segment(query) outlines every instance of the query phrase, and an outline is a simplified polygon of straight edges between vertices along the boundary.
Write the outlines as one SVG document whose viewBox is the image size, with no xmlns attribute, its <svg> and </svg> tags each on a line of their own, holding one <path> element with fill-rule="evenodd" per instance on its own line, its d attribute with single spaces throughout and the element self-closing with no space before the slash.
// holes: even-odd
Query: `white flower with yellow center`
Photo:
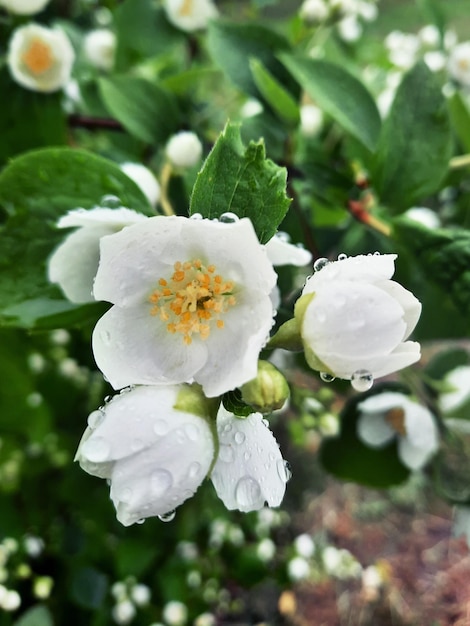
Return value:
<svg viewBox="0 0 470 626">
<path fill-rule="evenodd" d="M 209 419 L 209 413 L 203 397 L 198 389 L 184 385 L 157 387 L 137 387 L 116 396 L 101 409 L 93 412 L 88 419 L 89 426 L 84 434 L 75 458 L 84 470 L 90 474 L 110 481 L 110 496 L 116 509 L 118 519 L 125 527 L 150 516 L 165 517 L 195 493 L 207 474 L 214 458 L 215 446 Z"/>
<path fill-rule="evenodd" d="M 60 218 L 57 224 L 57 228 L 78 228 L 68 236 L 50 257 L 48 265 L 48 277 L 50 281 L 59 285 L 68 299 L 73 302 L 82 303 L 95 301 L 92 293 L 93 287 L 93 281 L 97 271 L 99 262 L 99 242 L 101 237 L 118 232 L 124 227 L 142 220 L 147 219 L 144 215 L 123 207 L 114 209 L 98 207 L 89 210 L 76 209 L 69 212 L 64 216 Z"/>
<path fill-rule="evenodd" d="M 163 0 L 163 6 L 166 12 L 168 19 L 173 25 L 182 30 L 190 32 L 201 29 L 206 28 L 210 20 L 218 16 L 218 11 L 212 0 Z"/>
<path fill-rule="evenodd" d="M 100 265 L 94 283 L 94 298 L 115 304 L 98 322 L 93 334 L 93 351 L 98 366 L 116 390 L 130 384 L 151 384 L 197 382 L 202 385 L 207 396 L 217 396 L 256 377 L 258 357 L 272 326 L 273 314 L 270 294 L 276 282 L 276 276 L 264 248 L 260 245 L 250 220 L 244 219 L 229 223 L 176 216 L 164 217 L 158 216 L 129 227 L 116 234 L 101 239 Z"/>
<path fill-rule="evenodd" d="M 360 414 L 357 424 L 357 432 L 360 439 L 369 446 L 376 448 L 380 448 L 390 443 L 393 439 L 398 437 L 398 453 L 401 460 L 406 466 L 413 470 L 422 468 L 436 452 L 438 448 L 438 433 L 433 416 L 426 408 L 405 395 L 397 392 L 386 392 L 370 397 L 358 404 L 358 410 Z"/>
<path fill-rule="evenodd" d="M 44 92 L 53 92 L 63 87 L 69 81 L 75 56 L 72 46 L 65 32 L 59 29 L 51 29 L 32 23 L 15 30 L 9 44 L 7 60 L 9 69 L 14 80 L 22 86 L 35 91 Z"/>
<path fill-rule="evenodd" d="M 464 86 L 470 86 L 470 42 L 465 42 L 455 46 L 451 51 L 449 55 L 447 67 L 449 73 L 452 78 Z"/>
<path fill-rule="evenodd" d="M 301 296 L 296 305 L 295 314 L 304 348 L 307 361 L 312 368 L 340 378 L 351 380 L 357 390 L 367 390 L 366 378 L 372 383 L 373 378 L 381 377 L 408 366 L 420 359 L 420 347 L 418 343 L 406 340 L 414 328 L 420 316 L 421 304 L 411 293 L 393 280 L 395 254 L 381 255 L 361 255 L 331 262 L 326 259 L 319 259 L 314 263 L 315 272 L 307 281 Z M 365 389 L 358 383 L 360 378 L 364 379 Z"/>
<path fill-rule="evenodd" d="M 50 0 L 0 0 L 0 7 L 3 7 L 12 13 L 20 15 L 32 15 L 37 13 L 43 10 Z"/>
</svg>

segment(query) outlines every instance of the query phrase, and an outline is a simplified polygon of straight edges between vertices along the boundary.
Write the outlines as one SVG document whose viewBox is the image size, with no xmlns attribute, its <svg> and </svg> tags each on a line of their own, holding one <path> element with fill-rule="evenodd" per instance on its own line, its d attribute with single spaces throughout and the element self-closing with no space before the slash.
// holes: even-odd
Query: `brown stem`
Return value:
<svg viewBox="0 0 470 626">
<path fill-rule="evenodd" d="M 72 114 L 68 116 L 68 123 L 70 127 L 77 128 L 84 128 L 92 131 L 101 130 L 109 130 L 122 132 L 124 129 L 122 125 L 116 120 L 109 118 L 100 118 L 87 116 L 76 114 Z"/>
</svg>

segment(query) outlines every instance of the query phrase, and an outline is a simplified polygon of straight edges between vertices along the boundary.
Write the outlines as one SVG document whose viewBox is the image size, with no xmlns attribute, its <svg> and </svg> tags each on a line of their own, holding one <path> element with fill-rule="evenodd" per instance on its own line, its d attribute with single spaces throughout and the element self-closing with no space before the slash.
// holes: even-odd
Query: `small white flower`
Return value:
<svg viewBox="0 0 470 626">
<path fill-rule="evenodd" d="M 218 16 L 218 11 L 212 0 L 163 0 L 163 6 L 166 12 L 169 21 L 178 28 L 184 31 L 191 32 L 197 30 L 206 28 L 210 20 Z"/>
<path fill-rule="evenodd" d="M 366 444 L 379 449 L 391 442 L 394 438 L 398 437 L 398 453 L 402 462 L 413 471 L 419 469 L 425 465 L 438 449 L 438 432 L 432 414 L 424 407 L 403 394 L 395 392 L 385 392 L 370 397 L 358 404 L 358 410 L 360 414 L 357 424 L 357 432 L 360 439 Z"/>
<path fill-rule="evenodd" d="M 340 38 L 347 42 L 354 42 L 358 40 L 361 36 L 363 32 L 363 28 L 361 23 L 358 19 L 356 15 L 348 15 L 343 18 L 337 23 L 337 27 Z"/>
<path fill-rule="evenodd" d="M 127 600 L 122 600 L 115 605 L 112 610 L 112 616 L 114 621 L 118 624 L 127 624 L 131 622 L 136 614 L 136 609 L 134 605 L 131 601 Z"/>
<path fill-rule="evenodd" d="M 287 565 L 287 571 L 289 578 L 293 581 L 298 581 L 306 579 L 310 576 L 310 565 L 308 561 L 302 557 L 298 556 L 290 560 Z"/>
<path fill-rule="evenodd" d="M 439 217 L 436 212 L 426 207 L 412 207 L 404 213 L 404 216 L 417 222 L 425 226 L 430 229 L 440 228 L 441 222 Z"/>
<path fill-rule="evenodd" d="M 303 135 L 308 137 L 317 135 L 323 126 L 323 113 L 321 109 L 314 104 L 305 104 L 300 107 L 300 130 Z"/>
<path fill-rule="evenodd" d="M 459 83 L 464 86 L 470 86 L 470 42 L 465 42 L 455 46 L 450 52 L 447 66 L 450 76 Z"/>
<path fill-rule="evenodd" d="M 216 626 L 216 619 L 214 615 L 210 613 L 201 613 L 196 619 L 194 623 L 194 626 Z"/>
<path fill-rule="evenodd" d="M 181 602 L 177 601 L 170 601 L 164 606 L 162 615 L 165 622 L 170 626 L 183 626 L 186 624 L 188 616 L 188 611 L 186 605 Z"/>
<path fill-rule="evenodd" d="M 353 578 L 359 576 L 362 572 L 362 568 L 360 564 L 348 550 L 344 549 L 338 549 L 333 546 L 328 546 L 323 550 L 322 559 L 324 568 L 327 573 L 341 579 Z"/>
<path fill-rule="evenodd" d="M 114 32 L 108 29 L 97 29 L 91 31 L 85 36 L 83 44 L 85 55 L 90 64 L 98 68 L 106 71 L 110 71 L 114 65 L 117 42 L 116 36 Z"/>
<path fill-rule="evenodd" d="M 438 28 L 433 24 L 429 24 L 421 28 L 418 32 L 418 38 L 420 39 L 421 43 L 428 47 L 433 48 L 438 48 L 440 41 L 440 33 Z"/>
<path fill-rule="evenodd" d="M 148 218 L 144 215 L 123 207 L 115 209 L 97 207 L 87 211 L 83 209 L 72 210 L 58 220 L 57 228 L 67 228 L 78 227 L 75 231 L 66 237 L 62 244 L 58 247 L 49 259 L 48 270 L 48 276 L 50 281 L 59 285 L 68 299 L 78 303 L 95 301 L 92 294 L 93 282 L 99 265 L 99 244 L 101 237 L 115 233 L 119 231 L 126 226 Z"/>
<path fill-rule="evenodd" d="M 274 542 L 269 538 L 263 538 L 259 543 L 256 551 L 259 559 L 265 562 L 271 561 L 274 557 L 276 553 L 276 546 Z"/>
<path fill-rule="evenodd" d="M 279 266 L 290 265 L 300 267 L 307 265 L 312 262 L 312 254 L 301 245 L 295 245 L 290 243 L 286 238 L 285 234 L 281 233 L 276 233 L 265 245 L 266 250 L 269 259 L 273 266 Z"/>
<path fill-rule="evenodd" d="M 76 456 L 82 468 L 90 474 L 110 480 L 110 496 L 116 509 L 118 519 L 125 527 L 150 516 L 165 516 L 194 494 L 207 474 L 214 457 L 214 442 L 210 427 L 204 414 L 205 408 L 202 396 L 196 389 L 185 386 L 137 387 L 115 397 L 100 411 L 93 412 L 89 419 L 89 425 L 80 443 Z"/>
<path fill-rule="evenodd" d="M 9 590 L 4 588 L 6 592 L 2 596 L 0 602 L 0 607 L 7 611 L 11 611 L 11 612 L 16 610 L 20 607 L 21 603 L 21 597 L 16 590 Z"/>
<path fill-rule="evenodd" d="M 301 298 L 296 305 L 295 316 L 299 323 L 307 361 L 312 368 L 345 379 L 354 379 L 355 372 L 366 371 L 374 378 L 381 377 L 408 366 L 420 359 L 420 347 L 418 343 L 405 341 L 415 327 L 421 311 L 421 304 L 411 293 L 393 280 L 395 254 L 366 256 L 362 255 L 328 263 L 307 280 Z"/>
<path fill-rule="evenodd" d="M 362 584 L 364 588 L 371 589 L 376 589 L 380 588 L 383 584 L 384 580 L 382 575 L 379 569 L 375 566 L 371 565 L 364 569 L 362 573 Z"/>
<path fill-rule="evenodd" d="M 258 357 L 272 325 L 273 310 L 269 296 L 276 282 L 276 275 L 248 219 L 227 223 L 172 216 L 148 218 L 145 222 L 131 226 L 114 235 L 102 238 L 100 263 L 94 286 L 94 297 L 116 304 L 98 322 L 93 334 L 93 350 L 97 364 L 116 390 L 130 384 L 147 384 L 197 382 L 202 385 L 207 396 L 214 397 L 256 378 Z"/>
<path fill-rule="evenodd" d="M 438 72 L 444 69 L 446 65 L 447 60 L 445 54 L 440 51 L 436 50 L 437 51 L 429 51 L 424 54 L 424 60 L 429 69 L 434 72 Z"/>
<path fill-rule="evenodd" d="M 22 86 L 35 91 L 44 92 L 52 92 L 62 88 L 69 81 L 75 56 L 72 46 L 65 32 L 59 29 L 51 29 L 31 23 L 15 30 L 9 44 L 7 60 L 8 66 L 14 80 Z"/>
<path fill-rule="evenodd" d="M 139 163 L 126 162 L 120 166 L 122 171 L 137 184 L 148 200 L 151 206 L 155 207 L 160 198 L 160 187 L 159 183 L 151 170 Z"/>
<path fill-rule="evenodd" d="M 389 53 L 389 60 L 397 67 L 403 69 L 407 69 L 413 65 L 416 62 L 418 53 L 420 48 L 420 43 L 419 39 L 416 35 L 404 33 L 400 31 L 393 31 L 389 33 L 385 39 L 385 45 Z"/>
<path fill-rule="evenodd" d="M 461 408 L 466 402 L 470 400 L 470 365 L 462 365 L 450 371 L 446 376 L 444 380 L 448 390 L 440 394 L 439 400 L 439 404 L 441 411 L 449 415 Z"/>
<path fill-rule="evenodd" d="M 219 440 L 219 450 L 218 457 L 211 475 L 211 478 L 217 493 L 229 510 L 237 509 L 243 512 L 261 509 L 267 502 L 270 507 L 279 506 L 284 496 L 287 481 L 290 477 L 290 472 L 283 459 L 276 441 L 260 413 L 254 413 L 243 419 L 239 419 L 221 407 L 217 419 L 217 429 Z"/>
<path fill-rule="evenodd" d="M 299 10 L 299 14 L 301 18 L 307 22 L 315 23 L 316 22 L 320 22 L 326 19 L 329 14 L 329 10 L 324 0 L 304 0 Z"/>
<path fill-rule="evenodd" d="M 165 149 L 166 156 L 174 166 L 181 168 L 189 168 L 195 166 L 201 160 L 203 149 L 202 143 L 194 132 L 188 131 L 182 131 L 170 137 Z"/>
<path fill-rule="evenodd" d="M 43 10 L 50 0 L 0 0 L 0 7 L 3 7 L 12 13 L 20 15 L 32 15 L 37 13 Z"/>
<path fill-rule="evenodd" d="M 263 107 L 262 103 L 258 100 L 253 98 L 250 98 L 243 104 L 240 110 L 240 116 L 244 118 L 248 118 L 253 117 L 263 112 Z"/>
<path fill-rule="evenodd" d="M 361 1 L 363 2 L 358 2 L 357 7 L 357 12 L 360 17 L 367 22 L 371 22 L 376 20 L 378 16 L 378 10 L 377 5 L 372 2 L 366 1 Z"/>
<path fill-rule="evenodd" d="M 149 587 L 144 584 L 140 583 L 132 586 L 130 593 L 130 596 L 133 602 L 138 606 L 143 606 L 147 605 L 150 601 L 151 597 L 151 591 Z"/>
<path fill-rule="evenodd" d="M 295 538 L 294 542 L 294 546 L 298 554 L 303 557 L 308 559 L 308 558 L 312 557 L 315 551 L 315 544 L 313 540 L 309 534 L 303 533 Z"/>
<path fill-rule="evenodd" d="M 33 558 L 37 558 L 42 552 L 44 548 L 44 540 L 38 537 L 32 535 L 28 535 L 24 537 L 23 542 L 24 548 L 27 554 Z"/>
</svg>

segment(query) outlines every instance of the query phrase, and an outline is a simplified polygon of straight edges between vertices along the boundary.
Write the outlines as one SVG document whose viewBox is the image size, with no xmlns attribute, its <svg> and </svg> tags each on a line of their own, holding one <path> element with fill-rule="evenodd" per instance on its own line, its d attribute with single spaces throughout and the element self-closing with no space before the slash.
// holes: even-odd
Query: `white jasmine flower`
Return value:
<svg viewBox="0 0 470 626">
<path fill-rule="evenodd" d="M 127 598 L 128 590 L 127 591 L 127 586 L 124 582 L 120 581 L 119 581 L 115 583 L 114 583 L 111 588 L 111 593 L 113 596 L 117 601 L 121 601 Z"/>
<path fill-rule="evenodd" d="M 315 551 L 315 544 L 313 540 L 309 534 L 303 533 L 295 538 L 294 542 L 294 546 L 298 554 L 303 557 L 308 559 L 308 558 L 312 557 Z"/>
<path fill-rule="evenodd" d="M 24 548 L 27 554 L 33 558 L 37 558 L 42 552 L 44 548 L 44 540 L 38 537 L 32 535 L 28 535 L 24 537 L 23 542 Z"/>
<path fill-rule="evenodd" d="M 439 400 L 439 404 L 441 411 L 449 415 L 461 408 L 464 404 L 470 400 L 470 365 L 462 365 L 450 371 L 446 376 L 444 380 L 448 390 L 440 394 Z"/>
<path fill-rule="evenodd" d="M 298 581 L 306 579 L 310 576 L 310 565 L 308 561 L 302 557 L 298 556 L 290 560 L 287 565 L 287 569 L 288 577 L 293 581 Z"/>
<path fill-rule="evenodd" d="M 435 229 L 441 227 L 441 222 L 439 217 L 436 212 L 426 207 L 412 207 L 405 212 L 404 216 L 417 222 L 425 226 L 430 229 Z"/>
<path fill-rule="evenodd" d="M 102 238 L 100 263 L 93 288 L 96 299 L 110 301 L 115 305 L 98 321 L 93 336 L 93 351 L 98 366 L 115 389 L 131 384 L 147 384 L 197 382 L 202 385 L 207 396 L 217 396 L 256 377 L 258 357 L 271 327 L 273 311 L 269 295 L 276 283 L 276 275 L 248 219 L 227 223 L 173 216 L 148 218 L 145 222 L 131 226 L 114 235 Z"/>
<path fill-rule="evenodd" d="M 447 60 L 445 54 L 440 51 L 436 50 L 437 51 L 429 51 L 425 53 L 423 57 L 424 61 L 431 71 L 438 72 L 445 68 Z"/>
<path fill-rule="evenodd" d="M 97 29 L 91 31 L 85 36 L 83 44 L 85 55 L 90 64 L 99 69 L 110 71 L 114 65 L 117 42 L 116 36 L 114 32 L 108 29 Z"/>
<path fill-rule="evenodd" d="M 181 30 L 191 32 L 197 30 L 206 28 L 210 20 L 218 16 L 218 11 L 212 0 L 163 0 L 163 4 L 168 20 L 175 26 Z"/>
<path fill-rule="evenodd" d="M 381 377 L 408 366 L 420 359 L 420 347 L 418 343 L 405 341 L 415 327 L 421 311 L 421 304 L 411 293 L 393 280 L 395 254 L 381 255 L 361 255 L 333 262 L 327 262 L 320 271 L 316 271 L 307 281 L 295 311 L 295 316 L 299 323 L 307 361 L 312 368 L 340 378 L 354 380 L 357 372 L 367 372 L 373 378 Z"/>
<path fill-rule="evenodd" d="M 20 15 L 32 15 L 38 13 L 43 10 L 50 0 L 0 0 L 0 7 L 3 7 L 12 13 Z"/>
<path fill-rule="evenodd" d="M 22 86 L 35 91 L 44 92 L 52 92 L 62 88 L 69 81 L 75 56 L 72 46 L 65 32 L 59 29 L 50 29 L 34 23 L 15 29 L 9 43 L 7 61 L 10 72 L 14 80 Z"/>
<path fill-rule="evenodd" d="M 249 98 L 243 105 L 240 110 L 240 116 L 244 118 L 248 118 L 253 117 L 263 112 L 263 107 L 262 103 L 258 100 L 254 98 Z"/>
<path fill-rule="evenodd" d="M 444 33 L 444 39 L 443 41 L 445 50 L 450 50 L 456 46 L 458 42 L 458 38 L 457 33 L 453 30 L 446 30 Z"/>
<path fill-rule="evenodd" d="M 122 600 L 115 605 L 112 610 L 112 616 L 114 621 L 118 624 L 127 624 L 132 621 L 136 614 L 136 609 L 133 603 L 129 600 Z"/>
<path fill-rule="evenodd" d="M 425 465 L 438 449 L 438 432 L 432 414 L 424 407 L 405 395 L 397 392 L 386 392 L 370 397 L 358 404 L 358 410 L 360 414 L 357 424 L 357 432 L 360 439 L 369 446 L 380 448 L 391 442 L 394 438 L 398 437 L 398 453 L 401 460 L 406 466 L 413 470 L 419 469 Z"/>
<path fill-rule="evenodd" d="M 0 607 L 6 611 L 12 612 L 16 610 L 20 607 L 21 603 L 21 597 L 16 590 L 10 590 L 1 585 L 0 588 Z"/>
<path fill-rule="evenodd" d="M 63 242 L 50 257 L 48 267 L 48 276 L 50 281 L 59 285 L 68 299 L 77 303 L 94 301 L 92 293 L 93 281 L 97 271 L 99 262 L 99 244 L 101 237 L 112 234 L 119 231 L 126 226 L 148 218 L 144 215 L 123 207 L 115 209 L 97 207 L 89 210 L 77 209 L 70 211 L 58 220 L 57 227 L 62 228 L 79 227 L 74 232 L 67 236 Z"/>
<path fill-rule="evenodd" d="M 371 22 L 376 20 L 378 16 L 378 10 L 377 5 L 372 2 L 362 1 L 363 2 L 358 2 L 357 7 L 357 12 L 360 17 L 367 22 Z"/>
<path fill-rule="evenodd" d="M 440 43 L 440 33 L 438 28 L 433 24 L 428 24 L 419 30 L 417 34 L 419 39 L 421 43 L 428 47 L 433 48 L 437 48 Z"/>
<path fill-rule="evenodd" d="M 324 0 L 304 0 L 300 8 L 299 13 L 300 17 L 307 22 L 320 22 L 326 19 L 329 14 L 329 10 Z"/>
<path fill-rule="evenodd" d="M 327 573 L 341 579 L 353 578 L 359 576 L 362 571 L 361 565 L 349 551 L 345 549 L 338 549 L 333 546 L 327 546 L 324 550 L 322 556 L 323 565 Z"/>
<path fill-rule="evenodd" d="M 287 481 L 290 477 L 290 471 L 282 457 L 276 441 L 261 414 L 254 413 L 243 419 L 239 419 L 221 407 L 217 419 L 217 429 L 219 440 L 219 450 L 218 457 L 212 472 L 211 478 L 217 493 L 229 510 L 237 509 L 243 512 L 261 509 L 267 503 L 272 507 L 280 505 L 284 495 Z"/>
<path fill-rule="evenodd" d="M 348 15 L 343 18 L 337 23 L 337 27 L 340 38 L 347 42 L 354 42 L 358 40 L 361 36 L 363 32 L 363 28 L 361 24 L 356 15 Z"/>
<path fill-rule="evenodd" d="M 379 569 L 375 566 L 371 565 L 364 569 L 362 573 L 362 584 L 364 588 L 374 590 L 380 588 L 383 584 L 384 580 L 382 575 Z"/>
<path fill-rule="evenodd" d="M 181 602 L 177 601 L 170 601 L 164 606 L 162 615 L 165 622 L 170 626 L 183 626 L 186 624 L 188 616 L 188 611 L 186 605 Z"/>
<path fill-rule="evenodd" d="M 300 107 L 300 130 L 303 135 L 308 137 L 317 135 L 323 126 L 323 113 L 321 109 L 314 104 L 305 104 Z"/>
<path fill-rule="evenodd" d="M 93 412 L 89 418 L 89 426 L 85 432 L 76 455 L 82 469 L 90 474 L 110 480 L 110 496 L 116 509 L 118 519 L 125 527 L 150 516 L 166 516 L 195 493 L 208 471 L 214 456 L 214 442 L 205 407 L 203 396 L 194 388 L 181 385 L 160 387 L 137 387 L 115 397 L 100 410 Z"/>
<path fill-rule="evenodd" d="M 269 538 L 263 538 L 258 544 L 256 552 L 257 552 L 257 555 L 261 561 L 266 562 L 271 561 L 274 557 L 276 553 L 276 546 L 274 542 Z"/>
<path fill-rule="evenodd" d="M 419 39 L 416 35 L 404 33 L 400 31 L 392 31 L 385 39 L 385 45 L 389 53 L 389 60 L 396 66 L 402 69 L 408 69 L 416 62 L 418 53 L 420 48 L 420 43 Z"/>
<path fill-rule="evenodd" d="M 265 245 L 266 250 L 269 259 L 273 266 L 279 266 L 290 265 L 302 267 L 312 262 L 312 254 L 300 244 L 296 245 L 290 243 L 285 233 L 276 233 Z"/>
<path fill-rule="evenodd" d="M 181 168 L 189 168 L 194 166 L 201 160 L 203 149 L 202 143 L 194 132 L 188 131 L 181 131 L 170 138 L 166 146 L 165 152 L 167 157 L 174 166 Z"/>
<path fill-rule="evenodd" d="M 455 46 L 451 51 L 449 55 L 447 67 L 449 73 L 452 78 L 464 86 L 470 86 L 470 42 L 465 42 Z"/>
<path fill-rule="evenodd" d="M 459 505 L 454 507 L 454 516 L 452 532 L 455 537 L 465 536 L 468 545 L 470 546 L 470 506 L 463 506 Z"/>
<path fill-rule="evenodd" d="M 151 597 L 151 591 L 149 587 L 144 584 L 140 583 L 132 586 L 130 593 L 130 596 L 133 602 L 138 606 L 143 606 L 147 605 L 150 601 Z"/>
<path fill-rule="evenodd" d="M 160 198 L 160 187 L 159 183 L 151 170 L 139 163 L 126 162 L 120 166 L 122 171 L 137 184 L 148 200 L 150 205 L 155 208 Z"/>
</svg>

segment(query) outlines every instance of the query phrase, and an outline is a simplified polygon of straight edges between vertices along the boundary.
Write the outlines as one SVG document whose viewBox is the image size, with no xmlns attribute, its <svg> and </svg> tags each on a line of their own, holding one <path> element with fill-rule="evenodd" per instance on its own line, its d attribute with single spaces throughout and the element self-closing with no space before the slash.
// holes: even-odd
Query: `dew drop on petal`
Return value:
<svg viewBox="0 0 470 626">
<path fill-rule="evenodd" d="M 287 232 L 281 231 L 280 230 L 277 234 L 277 238 L 282 241 L 288 243 L 291 241 L 291 237 L 290 236 Z"/>
<path fill-rule="evenodd" d="M 124 503 L 128 503 L 131 501 L 133 493 L 131 489 L 127 487 L 123 489 L 122 490 L 118 495 L 119 500 Z"/>
<path fill-rule="evenodd" d="M 153 426 L 154 433 L 158 436 L 162 436 L 165 435 L 168 431 L 168 425 L 166 421 L 164 420 L 156 420 Z"/>
<path fill-rule="evenodd" d="M 319 271 L 329 264 L 329 260 L 328 259 L 324 257 L 320 257 L 314 262 L 313 267 L 314 271 L 318 272 Z"/>
<path fill-rule="evenodd" d="M 176 511 L 174 510 L 168 512 L 158 516 L 159 520 L 163 522 L 172 522 L 176 515 Z"/>
<path fill-rule="evenodd" d="M 267 419 L 266 418 L 262 418 L 262 422 L 265 427 L 269 427 L 269 423 Z"/>
<path fill-rule="evenodd" d="M 105 415 L 104 411 L 98 409 L 90 413 L 87 419 L 87 423 L 90 428 L 92 429 L 96 429 L 103 420 Z"/>
<path fill-rule="evenodd" d="M 159 497 L 166 493 L 168 489 L 172 486 L 173 482 L 173 478 L 169 471 L 162 469 L 157 469 L 151 473 L 150 478 L 150 486 L 153 497 Z"/>
<path fill-rule="evenodd" d="M 320 372 L 320 377 L 323 382 L 330 383 L 334 381 L 335 379 L 336 378 L 332 375 L 326 372 Z"/>
<path fill-rule="evenodd" d="M 106 331 L 101 331 L 99 334 L 100 339 L 102 340 L 105 345 L 109 346 L 111 343 L 111 335 L 109 331 L 105 330 Z"/>
<path fill-rule="evenodd" d="M 111 447 L 109 443 L 102 437 L 92 437 L 83 444 L 82 451 L 83 456 L 88 460 L 95 463 L 100 463 L 108 460 L 111 452 Z"/>
<path fill-rule="evenodd" d="M 234 452 L 231 446 L 229 445 L 221 445 L 219 451 L 219 456 L 221 460 L 227 463 L 229 463 L 233 462 L 234 458 Z"/>
<path fill-rule="evenodd" d="M 249 476 L 245 476 L 238 481 L 235 490 L 235 497 L 238 504 L 242 510 L 257 504 L 261 495 L 261 489 L 259 483 L 253 478 Z"/>
<path fill-rule="evenodd" d="M 145 445 L 144 441 L 142 439 L 138 438 L 134 438 L 131 442 L 131 448 L 132 452 L 136 452 L 142 449 Z"/>
<path fill-rule="evenodd" d="M 245 434 L 239 431 L 237 431 L 234 436 L 234 440 L 236 444 L 240 445 L 241 444 L 245 441 Z"/>
<path fill-rule="evenodd" d="M 102 197 L 100 202 L 100 206 L 106 208 L 118 208 L 122 206 L 122 202 L 121 201 L 117 196 L 110 194 L 109 194 Z"/>
<path fill-rule="evenodd" d="M 373 385 L 374 380 L 371 372 L 365 369 L 361 369 L 354 372 L 351 377 L 351 385 L 356 391 L 360 392 L 364 392 L 369 390 Z"/>
<path fill-rule="evenodd" d="M 231 212 L 225 212 L 219 217 L 219 221 L 223 223 L 234 223 L 239 221 L 239 218 L 235 213 Z"/>
<path fill-rule="evenodd" d="M 137 520 L 136 519 L 136 524 L 142 525 L 145 522 L 145 518 L 141 518 Z"/>
<path fill-rule="evenodd" d="M 344 253 L 340 253 L 337 258 L 338 261 L 340 261 L 344 260 L 348 258 L 348 255 Z"/>
<path fill-rule="evenodd" d="M 194 442 L 198 441 L 199 437 L 199 428 L 194 424 L 186 424 L 183 428 L 189 440 L 193 441 Z"/>
<path fill-rule="evenodd" d="M 111 395 L 107 395 L 104 399 L 105 404 L 107 404 L 112 400 L 113 396 Z"/>
<path fill-rule="evenodd" d="M 229 433 L 232 429 L 232 425 L 230 424 L 226 424 L 223 429 L 223 433 Z"/>
<path fill-rule="evenodd" d="M 197 220 L 202 220 L 203 218 L 202 214 L 200 213 L 192 213 L 194 214 L 190 215 L 190 219 Z"/>
<path fill-rule="evenodd" d="M 193 479 L 197 477 L 200 473 L 201 469 L 201 465 L 197 462 L 193 462 L 189 467 L 188 472 L 188 476 Z"/>
<path fill-rule="evenodd" d="M 243 457 L 245 461 L 248 461 L 251 457 L 251 453 L 249 451 L 245 451 Z"/>
<path fill-rule="evenodd" d="M 292 472 L 289 463 L 283 459 L 279 459 L 276 464 L 277 468 L 278 475 L 282 482 L 287 483 L 292 476 Z"/>
</svg>

